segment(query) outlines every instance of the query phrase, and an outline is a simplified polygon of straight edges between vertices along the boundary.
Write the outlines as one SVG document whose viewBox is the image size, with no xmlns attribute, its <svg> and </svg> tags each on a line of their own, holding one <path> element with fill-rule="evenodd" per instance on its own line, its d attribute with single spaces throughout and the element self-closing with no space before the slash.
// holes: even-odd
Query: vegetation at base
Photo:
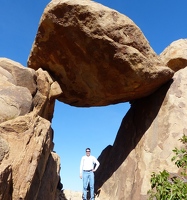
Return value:
<svg viewBox="0 0 187 200">
<path fill-rule="evenodd" d="M 148 200 L 187 200 L 187 172 L 186 174 L 187 166 L 187 136 L 183 135 L 179 140 L 184 144 L 184 148 L 178 149 L 176 148 L 172 151 L 176 154 L 175 155 L 172 159 L 172 161 L 175 161 L 175 165 L 179 168 L 181 172 L 178 174 L 169 173 L 166 169 L 162 171 L 157 174 L 154 172 L 152 173 L 150 181 L 151 185 L 151 189 L 148 192 L 149 197 Z"/>
</svg>

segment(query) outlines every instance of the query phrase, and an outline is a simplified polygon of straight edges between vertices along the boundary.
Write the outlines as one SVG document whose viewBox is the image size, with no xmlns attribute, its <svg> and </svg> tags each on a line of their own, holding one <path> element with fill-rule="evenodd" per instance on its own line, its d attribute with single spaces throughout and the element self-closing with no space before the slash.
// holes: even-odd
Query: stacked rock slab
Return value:
<svg viewBox="0 0 187 200">
<path fill-rule="evenodd" d="M 54 106 L 55 97 L 62 93 L 56 82 L 51 78 L 49 74 L 41 69 L 36 71 L 24 67 L 18 63 L 5 58 L 0 58 L 0 75 L 1 79 L 0 84 L 0 98 L 2 102 L 0 112 L 0 177 L 0 199 L 4 200 L 19 199 L 29 200 L 40 199 L 55 199 L 57 191 L 57 186 L 59 182 L 60 161 L 57 154 L 53 152 L 53 131 L 51 127 L 51 122 Z M 46 177 L 48 177 L 49 181 L 46 181 Z"/>
</svg>

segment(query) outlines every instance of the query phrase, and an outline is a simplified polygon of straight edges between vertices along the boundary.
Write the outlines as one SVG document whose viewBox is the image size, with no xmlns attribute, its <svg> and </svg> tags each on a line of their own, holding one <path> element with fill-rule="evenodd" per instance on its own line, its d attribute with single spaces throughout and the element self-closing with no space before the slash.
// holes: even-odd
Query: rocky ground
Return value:
<svg viewBox="0 0 187 200">
<path fill-rule="evenodd" d="M 60 199 L 61 200 L 81 200 L 82 198 L 82 192 L 78 191 L 63 190 L 62 192 L 61 190 Z M 95 200 L 100 200 L 99 197 L 95 197 Z"/>
</svg>

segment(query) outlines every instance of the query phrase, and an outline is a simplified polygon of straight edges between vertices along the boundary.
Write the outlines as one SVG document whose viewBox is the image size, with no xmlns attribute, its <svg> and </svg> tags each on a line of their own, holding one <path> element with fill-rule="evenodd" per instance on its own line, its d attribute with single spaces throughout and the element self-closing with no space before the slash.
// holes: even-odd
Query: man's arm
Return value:
<svg viewBox="0 0 187 200">
<path fill-rule="evenodd" d="M 82 176 L 83 164 L 83 156 L 80 163 L 80 177 L 82 180 Z"/>
<path fill-rule="evenodd" d="M 98 168 L 100 164 L 98 160 L 94 157 L 94 162 L 95 166 L 93 170 L 94 173 Z"/>
</svg>

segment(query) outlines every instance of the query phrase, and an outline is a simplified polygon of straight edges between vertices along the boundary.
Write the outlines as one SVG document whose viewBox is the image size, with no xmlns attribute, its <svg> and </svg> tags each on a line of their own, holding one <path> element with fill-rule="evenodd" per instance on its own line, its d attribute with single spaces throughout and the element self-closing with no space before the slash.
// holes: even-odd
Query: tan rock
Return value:
<svg viewBox="0 0 187 200">
<path fill-rule="evenodd" d="M 2 161 L 4 157 L 8 154 L 9 151 L 9 147 L 8 142 L 0 137 L 0 163 Z"/>
<path fill-rule="evenodd" d="M 62 94 L 62 91 L 57 81 L 56 81 L 50 76 L 48 72 L 41 69 L 39 69 L 35 72 L 33 69 L 25 68 L 20 64 L 16 62 L 6 58 L 0 58 L 0 122 L 15 118 L 22 115 L 29 113 L 33 108 L 43 117 L 51 121 L 53 114 L 54 109 L 55 99 Z"/>
<path fill-rule="evenodd" d="M 8 72 L 8 71 L 1 67 L 1 64 L 0 67 L 0 82 L 1 80 L 0 84 L 2 85 L 1 82 L 6 82 L 5 81 L 13 84 L 16 85 L 16 80 L 14 80 L 14 78 L 11 73 Z"/>
<path fill-rule="evenodd" d="M 42 68 L 48 71 L 60 85 L 63 92 L 57 99 L 61 101 L 74 106 L 94 106 L 107 105 L 139 98 L 154 92 L 157 88 L 170 79 L 173 75 L 173 71 L 166 67 L 163 67 L 161 62 L 156 54 L 152 49 L 140 29 L 127 17 L 113 10 L 92 1 L 84 0 L 60 0 L 53 0 L 46 8 L 41 18 L 39 29 L 28 60 L 28 66 L 36 70 Z"/>
<path fill-rule="evenodd" d="M 39 190 L 41 185 L 41 180 L 44 174 L 46 167 L 47 162 L 51 151 L 53 147 L 52 144 L 52 131 L 50 127 L 50 122 L 40 117 L 35 116 L 35 113 L 30 113 L 26 115 L 15 118 L 17 119 L 10 120 L 0 124 L 0 136 L 1 140 L 7 141 L 9 148 L 8 156 L 3 158 L 2 162 L 4 166 L 11 165 L 12 171 L 12 180 L 13 184 L 12 193 L 12 199 L 36 199 Z M 0 188 L 2 188 L 1 184 Z"/>
<path fill-rule="evenodd" d="M 181 69 L 186 67 L 187 65 L 187 39 L 182 39 L 175 41 L 170 44 L 160 55 L 161 59 L 163 60 L 164 64 L 170 68 L 175 71 L 177 71 Z"/>
<path fill-rule="evenodd" d="M 7 86 L 7 81 L 5 81 L 1 83 L 5 83 L 3 89 L 1 85 L 0 92 L 0 123 L 7 120 L 15 118 L 18 116 L 24 115 L 30 112 L 32 107 L 32 97 L 30 92 L 27 88 L 13 85 L 11 86 Z"/>
<path fill-rule="evenodd" d="M 163 86 L 153 94 L 149 96 L 136 101 L 132 104 L 130 109 L 124 118 L 112 147 L 109 147 L 104 150 L 100 158 L 101 164 L 96 173 L 96 187 L 100 192 L 99 197 L 103 200 L 125 199 L 126 200 L 147 200 L 147 192 L 150 188 L 150 180 L 152 172 L 158 172 L 165 169 L 170 172 L 177 173 L 178 169 L 170 159 L 175 155 L 172 151 L 175 147 L 179 147 L 182 145 L 179 140 L 183 134 L 187 134 L 187 128 L 186 124 L 187 120 L 187 92 L 186 88 L 187 80 L 187 67 L 175 73 L 173 80 Z"/>
<path fill-rule="evenodd" d="M 0 58 L 0 67 L 1 67 L 9 72 L 14 78 L 13 80 L 15 80 L 15 85 L 24 87 L 28 88 L 31 94 L 34 95 L 36 92 L 36 85 L 35 78 L 36 80 L 35 70 L 34 70 L 24 67 L 19 63 L 9 59 L 5 58 Z M 10 77 L 9 80 L 10 81 L 11 81 Z M 1 70 L 0 72 L 1 74 Z"/>
<path fill-rule="evenodd" d="M 78 200 L 82 199 L 82 192 L 67 190 L 63 190 L 64 196 L 65 194 L 65 199 L 70 200 L 71 199 Z"/>
<path fill-rule="evenodd" d="M 78 191 L 64 190 L 62 191 L 63 195 L 61 196 L 63 196 L 62 200 L 78 200 L 82 199 L 82 192 Z M 96 196 L 95 199 L 96 200 L 100 200 L 100 198 Z M 89 198 L 87 199 L 89 200 Z"/>
<path fill-rule="evenodd" d="M 53 132 L 50 121 L 52 119 L 55 101 L 55 98 L 62 92 L 57 82 L 50 76 L 48 72 L 39 69 L 35 72 L 32 68 L 28 70 L 17 63 L 13 61 L 5 59 L 0 59 L 0 87 L 0 199 L 6 200 L 17 199 L 31 200 L 47 199 L 51 200 L 56 198 L 58 185 L 60 180 L 59 174 L 60 166 L 60 160 L 56 153 L 53 152 Z M 29 83 L 31 83 L 30 88 Z"/>
<path fill-rule="evenodd" d="M 35 77 L 35 73 L 34 70 L 23 67 L 22 65 L 9 59 L 5 58 L 0 58 L 0 122 L 6 121 L 28 113 L 32 110 L 32 96 L 36 91 Z"/>
<path fill-rule="evenodd" d="M 54 81 L 47 71 L 45 71 L 40 68 L 36 72 L 37 76 L 36 80 L 37 84 L 37 92 L 34 97 L 33 100 L 33 104 L 34 108 L 38 113 L 41 116 L 50 121 L 52 120 L 54 110 L 55 100 L 60 94 L 61 96 L 62 91 L 58 83 L 59 82 Z"/>
</svg>

